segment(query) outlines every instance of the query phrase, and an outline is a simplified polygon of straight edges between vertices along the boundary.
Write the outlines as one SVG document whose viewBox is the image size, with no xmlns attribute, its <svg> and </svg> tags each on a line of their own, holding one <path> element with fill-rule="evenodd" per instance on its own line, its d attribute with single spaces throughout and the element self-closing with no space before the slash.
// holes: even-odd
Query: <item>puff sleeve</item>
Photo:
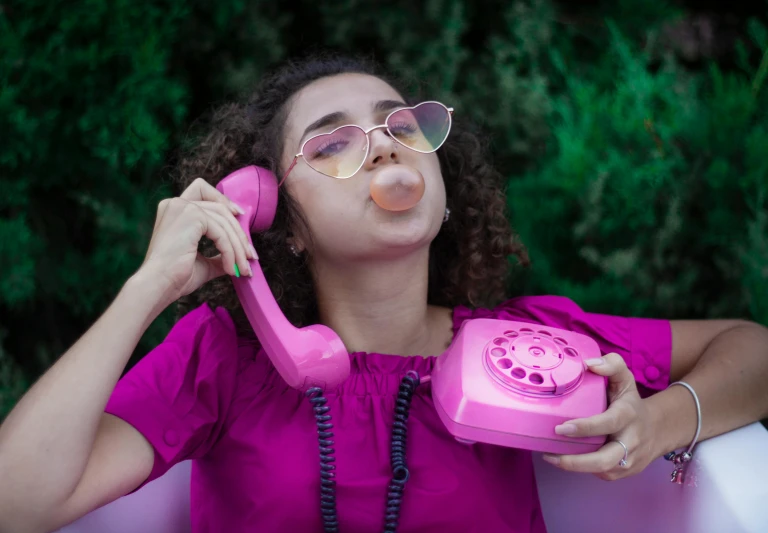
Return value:
<svg viewBox="0 0 768 533">
<path fill-rule="evenodd" d="M 204 456 L 220 435 L 234 391 L 238 365 L 236 332 L 230 316 L 222 307 L 213 311 L 206 303 L 179 319 L 162 343 L 145 356 L 117 382 L 105 408 L 105 412 L 121 418 L 137 429 L 154 447 L 154 464 L 149 476 L 136 490 L 162 475 L 176 463 Z"/>
</svg>

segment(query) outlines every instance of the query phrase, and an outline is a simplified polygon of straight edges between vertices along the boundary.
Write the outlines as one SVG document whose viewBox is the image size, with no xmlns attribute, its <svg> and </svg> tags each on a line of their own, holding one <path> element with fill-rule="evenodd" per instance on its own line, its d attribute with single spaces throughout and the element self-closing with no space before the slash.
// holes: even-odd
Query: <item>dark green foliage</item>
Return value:
<svg viewBox="0 0 768 533">
<path fill-rule="evenodd" d="M 681 68 L 664 36 L 663 25 L 681 15 L 680 9 L 642 0 L 599 3 L 581 10 L 543 0 L 470 0 L 290 2 L 223 0 L 219 2 L 95 0 L 68 3 L 16 0 L 0 4 L 0 306 L 0 419 L 15 400 L 96 319 L 144 257 L 158 200 L 172 193 L 166 179 L 174 148 L 184 141 L 194 120 L 218 102 L 247 90 L 265 70 L 287 57 L 320 48 L 371 55 L 420 88 L 425 97 L 440 99 L 456 108 L 456 119 L 473 119 L 488 132 L 495 162 L 508 178 L 511 219 L 531 250 L 534 266 L 512 289 L 563 294 L 598 312 L 676 317 L 742 316 L 768 324 L 768 223 L 768 116 L 768 30 L 753 20 L 725 69 L 714 64 Z M 161 339 L 170 324 L 169 312 L 154 324 L 136 351 L 138 358 Z"/>
<path fill-rule="evenodd" d="M 8 387 L 21 369 L 30 378 L 39 375 L 94 321 L 141 262 L 148 242 L 158 201 L 172 194 L 165 173 L 170 151 L 185 137 L 192 116 L 190 109 L 197 105 L 196 114 L 225 94 L 242 88 L 269 64 L 281 58 L 280 18 L 262 20 L 257 14 L 270 11 L 250 2 L 225 2 L 211 5 L 175 0 L 165 2 L 95 1 L 67 3 L 26 0 L 0 5 L 0 133 L 0 271 L 0 383 L 0 419 L 10 404 Z M 146 333 L 137 356 L 161 340 L 170 325 L 172 312 L 167 312 Z"/>
<path fill-rule="evenodd" d="M 0 129 L 4 138 L 0 151 L 0 264 L 0 304 L 5 351 L 32 377 L 51 364 L 101 311 L 140 262 L 147 243 L 156 200 L 169 193 L 158 177 L 174 132 L 182 128 L 187 115 L 188 86 L 169 72 L 176 27 L 186 15 L 182 2 L 152 7 L 132 2 L 87 2 L 68 4 L 28 1 L 3 4 L 0 16 Z"/>
<path fill-rule="evenodd" d="M 602 66 L 614 75 L 603 81 L 580 75 L 580 64 L 553 53 L 564 82 L 564 92 L 553 96 L 550 149 L 535 168 L 512 182 L 510 198 L 514 220 L 532 250 L 534 269 L 531 291 L 568 294 L 588 308 L 612 313 L 666 316 L 671 318 L 739 316 L 768 324 L 768 311 L 760 295 L 768 293 L 768 235 L 766 226 L 768 204 L 768 87 L 761 87 L 757 65 L 744 64 L 746 72 L 724 73 L 717 66 L 692 75 L 667 58 L 651 69 L 652 52 L 639 50 L 611 24 L 611 39 Z M 768 52 L 764 27 L 753 22 L 755 45 Z"/>
</svg>

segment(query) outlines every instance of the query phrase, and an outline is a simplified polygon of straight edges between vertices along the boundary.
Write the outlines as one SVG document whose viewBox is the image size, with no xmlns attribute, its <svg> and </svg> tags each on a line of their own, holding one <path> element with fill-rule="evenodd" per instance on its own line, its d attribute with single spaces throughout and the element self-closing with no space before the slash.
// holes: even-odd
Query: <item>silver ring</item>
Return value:
<svg viewBox="0 0 768 533">
<path fill-rule="evenodd" d="M 619 465 L 619 466 L 623 467 L 627 467 L 628 450 L 627 446 L 621 441 L 617 439 L 614 439 L 614 441 L 620 444 L 624 449 L 624 457 L 620 460 Z"/>
</svg>

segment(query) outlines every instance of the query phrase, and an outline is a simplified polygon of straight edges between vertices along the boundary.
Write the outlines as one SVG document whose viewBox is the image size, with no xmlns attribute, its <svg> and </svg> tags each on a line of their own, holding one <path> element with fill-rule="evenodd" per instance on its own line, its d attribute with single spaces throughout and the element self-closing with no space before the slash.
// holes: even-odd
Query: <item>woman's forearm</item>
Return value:
<svg viewBox="0 0 768 533">
<path fill-rule="evenodd" d="M 703 353 L 694 368 L 682 379 L 696 391 L 701 407 L 702 423 L 699 441 L 719 435 L 768 417 L 768 329 L 758 325 L 746 323 L 727 330 L 715 337 Z M 673 386 L 646 399 L 653 415 L 658 455 L 688 446 L 695 435 L 697 419 L 695 402 L 690 392 L 685 387 Z"/>
</svg>

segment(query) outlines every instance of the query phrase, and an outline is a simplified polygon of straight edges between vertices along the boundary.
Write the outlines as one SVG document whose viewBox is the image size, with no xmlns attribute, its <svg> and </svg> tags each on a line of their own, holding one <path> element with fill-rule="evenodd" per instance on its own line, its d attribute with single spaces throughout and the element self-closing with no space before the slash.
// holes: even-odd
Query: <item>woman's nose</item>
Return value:
<svg viewBox="0 0 768 533">
<path fill-rule="evenodd" d="M 385 163 L 398 161 L 398 146 L 396 141 L 394 141 L 384 129 L 378 129 L 370 133 L 370 152 L 368 157 L 367 166 L 374 167 Z"/>
</svg>

